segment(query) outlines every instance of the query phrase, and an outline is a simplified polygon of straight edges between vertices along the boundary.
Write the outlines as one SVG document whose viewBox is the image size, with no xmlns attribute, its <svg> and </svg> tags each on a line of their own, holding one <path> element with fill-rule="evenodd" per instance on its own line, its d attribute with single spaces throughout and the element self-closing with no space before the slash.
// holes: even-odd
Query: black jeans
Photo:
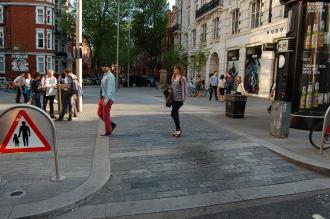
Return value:
<svg viewBox="0 0 330 219">
<path fill-rule="evenodd" d="M 50 105 L 50 115 L 54 115 L 54 102 L 55 96 L 44 96 L 44 99 L 43 110 L 46 111 L 46 107 L 49 99 Z"/>
<path fill-rule="evenodd" d="M 60 115 L 60 119 L 61 117 L 63 120 L 64 114 L 68 112 L 68 107 L 69 109 L 69 116 L 72 117 L 71 112 L 70 98 L 71 96 L 69 92 L 70 91 L 66 91 L 62 90 L 61 93 L 61 99 L 62 107 Z"/>
<path fill-rule="evenodd" d="M 172 105 L 171 117 L 173 118 L 176 128 L 176 131 L 180 131 L 181 130 L 180 123 L 179 114 L 179 110 L 182 106 L 183 105 L 183 101 L 174 101 Z"/>
<path fill-rule="evenodd" d="M 217 90 L 218 90 L 217 86 L 213 86 L 211 87 L 210 88 L 210 95 L 209 100 L 211 100 L 213 95 L 212 95 L 214 91 L 215 99 L 218 100 L 217 94 Z"/>
</svg>

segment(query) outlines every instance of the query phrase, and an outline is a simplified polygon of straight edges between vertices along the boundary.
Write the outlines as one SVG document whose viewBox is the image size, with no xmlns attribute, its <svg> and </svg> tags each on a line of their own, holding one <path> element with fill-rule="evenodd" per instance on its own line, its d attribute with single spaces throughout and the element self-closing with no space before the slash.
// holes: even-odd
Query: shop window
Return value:
<svg viewBox="0 0 330 219">
<path fill-rule="evenodd" d="M 239 9 L 236 9 L 232 11 L 232 34 L 235 34 L 239 32 Z"/>
<path fill-rule="evenodd" d="M 251 8 L 251 28 L 256 28 L 260 26 L 261 26 L 261 13 L 262 15 L 261 6 L 261 0 L 257 0 L 253 2 L 252 1 Z"/>
</svg>

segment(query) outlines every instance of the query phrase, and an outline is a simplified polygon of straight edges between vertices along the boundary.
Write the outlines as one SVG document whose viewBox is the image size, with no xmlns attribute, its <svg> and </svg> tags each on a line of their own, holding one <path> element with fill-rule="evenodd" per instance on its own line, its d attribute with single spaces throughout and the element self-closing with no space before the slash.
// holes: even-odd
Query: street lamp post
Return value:
<svg viewBox="0 0 330 219">
<path fill-rule="evenodd" d="M 130 76 L 130 52 L 131 42 L 130 33 L 131 25 L 131 21 L 129 21 L 129 30 L 128 35 L 129 35 L 128 50 L 128 71 L 127 75 L 128 73 L 127 78 L 128 83 L 127 87 L 129 88 Z"/>
<path fill-rule="evenodd" d="M 116 87 L 117 91 L 119 87 L 119 68 L 120 70 L 119 65 L 119 27 L 120 11 L 120 5 L 119 0 L 118 0 L 117 5 L 118 5 L 117 18 L 117 60 L 116 77 Z"/>
<path fill-rule="evenodd" d="M 82 86 L 82 59 L 81 55 L 82 43 L 82 0 L 77 0 L 77 7 L 76 26 L 76 48 L 75 52 L 76 58 L 76 74 L 78 78 L 78 83 L 79 81 L 80 86 Z M 82 112 L 82 98 L 81 96 L 79 97 L 78 95 L 78 111 L 81 112 Z"/>
</svg>

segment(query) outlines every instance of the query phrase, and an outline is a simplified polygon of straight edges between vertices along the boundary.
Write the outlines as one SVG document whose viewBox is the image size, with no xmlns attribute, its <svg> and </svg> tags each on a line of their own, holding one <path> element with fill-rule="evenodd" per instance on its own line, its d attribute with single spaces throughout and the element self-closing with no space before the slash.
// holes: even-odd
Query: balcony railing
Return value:
<svg viewBox="0 0 330 219">
<path fill-rule="evenodd" d="M 173 32 L 179 31 L 180 29 L 180 24 L 175 24 L 173 27 Z"/>
<path fill-rule="evenodd" d="M 213 0 L 208 3 L 202 6 L 200 9 L 196 10 L 196 18 L 198 18 L 202 16 L 208 12 L 219 6 L 222 6 L 223 4 L 223 0 Z"/>
</svg>

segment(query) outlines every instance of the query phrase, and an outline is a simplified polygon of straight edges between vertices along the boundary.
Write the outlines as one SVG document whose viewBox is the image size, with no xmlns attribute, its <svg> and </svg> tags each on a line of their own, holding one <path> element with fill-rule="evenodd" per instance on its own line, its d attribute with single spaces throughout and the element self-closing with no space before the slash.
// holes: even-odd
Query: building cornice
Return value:
<svg viewBox="0 0 330 219">
<path fill-rule="evenodd" d="M 26 3 L 22 2 L 0 2 L 0 5 L 5 6 L 9 5 L 12 6 L 28 6 L 32 7 L 39 6 L 46 6 L 54 9 L 55 8 L 55 4 L 51 3 L 44 2 L 32 3 L 24 2 Z"/>
<path fill-rule="evenodd" d="M 53 52 L 48 52 L 50 53 L 44 52 L 25 52 L 21 51 L 23 52 L 17 51 L 8 50 L 6 51 L 0 51 L 0 55 L 29 55 L 46 56 L 55 56 L 57 55 Z"/>
</svg>

